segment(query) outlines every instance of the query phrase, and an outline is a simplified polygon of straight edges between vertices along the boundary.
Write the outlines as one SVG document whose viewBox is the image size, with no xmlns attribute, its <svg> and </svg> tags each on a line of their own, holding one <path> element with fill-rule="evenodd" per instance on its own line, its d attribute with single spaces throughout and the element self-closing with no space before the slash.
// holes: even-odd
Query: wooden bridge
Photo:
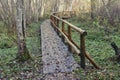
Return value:
<svg viewBox="0 0 120 80">
<path fill-rule="evenodd" d="M 46 80 L 77 80 L 75 76 L 72 73 L 72 71 L 79 67 L 78 62 L 77 64 L 73 57 L 73 53 L 78 54 L 81 60 L 80 59 L 80 64 L 81 68 L 85 69 L 85 60 L 86 58 L 92 63 L 95 68 L 99 69 L 99 68 L 89 55 L 89 54 L 85 49 L 85 37 L 87 34 L 87 32 L 86 31 L 81 29 L 77 27 L 65 20 L 65 19 L 70 18 L 74 16 L 75 16 L 76 12 L 74 11 L 64 11 L 66 12 L 62 12 L 52 13 L 49 20 L 44 21 L 42 25 L 41 26 L 41 35 L 42 51 L 43 69 L 43 73 L 47 74 L 46 75 Z M 79 37 L 79 40 L 80 44 L 77 44 L 72 38 L 72 34 L 73 30 L 78 33 L 77 37 Z"/>
</svg>

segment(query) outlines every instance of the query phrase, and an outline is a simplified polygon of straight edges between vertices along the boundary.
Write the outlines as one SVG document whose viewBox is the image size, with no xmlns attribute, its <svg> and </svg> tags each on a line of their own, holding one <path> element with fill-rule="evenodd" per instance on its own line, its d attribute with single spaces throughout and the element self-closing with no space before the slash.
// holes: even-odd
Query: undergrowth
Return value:
<svg viewBox="0 0 120 80">
<path fill-rule="evenodd" d="M 26 39 L 27 47 L 29 51 L 31 56 L 32 56 L 33 60 L 29 60 L 23 63 L 19 62 L 19 63 L 15 61 L 15 59 L 17 54 L 18 48 L 17 50 L 17 45 L 13 40 L 11 37 L 6 34 L 7 30 L 7 29 L 4 24 L 5 23 L 0 22 L 0 29 L 1 27 L 0 31 L 1 35 L 0 33 L 0 80 L 31 80 L 37 78 L 39 78 L 39 80 L 42 76 L 42 69 L 41 71 L 42 63 L 41 59 L 40 42 L 40 37 L 39 33 L 40 23 L 32 23 L 27 26 L 27 37 Z M 4 32 L 2 31 L 3 29 L 4 31 Z"/>
<path fill-rule="evenodd" d="M 113 58 L 115 54 L 115 53 L 112 48 L 110 44 L 113 40 L 120 48 L 120 34 L 119 36 L 120 31 L 116 29 L 120 26 L 120 25 L 116 26 L 110 26 L 108 22 L 103 21 L 102 24 L 98 21 L 101 21 L 98 19 L 92 20 L 85 18 L 75 17 L 68 20 L 68 21 L 73 24 L 82 29 L 87 31 L 87 35 L 88 34 L 85 39 L 86 39 L 86 45 L 85 43 L 86 47 L 86 51 L 88 51 L 93 59 L 94 59 L 95 62 L 99 65 L 101 69 L 99 70 L 93 69 L 89 69 L 89 68 L 84 71 L 85 70 L 81 69 L 80 68 L 75 71 L 76 74 L 78 74 L 81 80 L 120 80 L 120 72 L 119 67 L 120 69 L 120 64 L 116 62 L 114 58 Z M 104 26 L 107 26 L 109 31 L 109 36 L 105 34 Z M 73 35 L 76 42 L 78 42 L 79 41 L 77 36 L 79 35 L 77 34 L 78 35 L 74 34 L 73 32 L 72 37 Z M 75 59 L 79 64 L 80 62 L 80 57 L 79 59 L 78 55 L 74 55 Z M 86 63 L 86 66 L 93 66 L 89 63 Z"/>
</svg>

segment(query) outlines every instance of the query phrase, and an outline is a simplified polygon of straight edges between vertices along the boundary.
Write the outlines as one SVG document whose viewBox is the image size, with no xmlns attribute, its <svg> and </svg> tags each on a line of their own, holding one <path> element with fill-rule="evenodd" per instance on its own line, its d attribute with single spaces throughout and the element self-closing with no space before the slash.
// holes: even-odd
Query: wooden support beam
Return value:
<svg viewBox="0 0 120 80">
<path fill-rule="evenodd" d="M 88 52 L 85 52 L 85 55 L 86 57 L 92 64 L 96 69 L 100 69 L 100 68 L 94 61 L 90 56 Z"/>
<path fill-rule="evenodd" d="M 82 68 L 85 69 L 85 36 L 84 35 L 80 35 L 80 43 L 81 41 L 80 46 L 80 52 L 81 50 L 80 59 L 81 59 L 80 63 Z"/>
<path fill-rule="evenodd" d="M 62 31 L 64 34 L 64 22 L 62 22 Z M 63 35 L 62 36 L 62 40 L 65 44 L 65 39 Z"/>
<path fill-rule="evenodd" d="M 68 38 L 71 42 L 71 28 L 68 24 Z M 72 49 L 70 45 L 68 45 L 69 52 L 70 51 L 72 51 Z"/>
</svg>

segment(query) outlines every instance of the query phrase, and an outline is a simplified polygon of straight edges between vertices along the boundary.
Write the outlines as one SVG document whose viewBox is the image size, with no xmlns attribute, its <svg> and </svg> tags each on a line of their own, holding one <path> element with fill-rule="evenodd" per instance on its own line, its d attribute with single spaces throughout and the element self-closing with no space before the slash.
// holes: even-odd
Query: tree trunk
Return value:
<svg viewBox="0 0 120 80">
<path fill-rule="evenodd" d="M 36 3 L 35 15 L 35 19 L 36 17 L 35 21 L 38 22 L 38 10 L 39 2 L 40 1 L 36 0 L 35 4 Z"/>
<path fill-rule="evenodd" d="M 29 11 L 28 15 L 29 13 L 28 18 L 29 16 L 28 20 L 28 23 L 30 23 L 32 18 L 32 9 L 31 4 L 31 0 L 29 0 L 29 8 L 28 13 Z"/>
<path fill-rule="evenodd" d="M 26 35 L 25 37 L 26 33 L 25 32 L 26 29 L 25 24 L 26 26 L 25 21 L 25 13 L 24 4 L 24 0 L 17 0 L 17 25 L 16 23 L 17 27 L 17 31 L 18 41 L 18 53 L 17 58 L 21 61 L 25 61 L 29 59 L 30 58 L 31 58 L 29 54 L 29 50 L 28 52 L 26 45 L 25 40 Z"/>
<path fill-rule="evenodd" d="M 59 12 L 59 0 L 55 0 L 54 4 L 52 5 L 54 5 L 53 8 L 53 12 Z"/>
<path fill-rule="evenodd" d="M 43 17 L 44 16 L 45 6 L 45 1 L 44 0 L 40 0 L 40 17 Z"/>
<path fill-rule="evenodd" d="M 95 0 L 91 0 L 91 18 L 94 19 L 95 17 L 95 12 L 96 8 L 95 10 L 96 2 Z"/>
<path fill-rule="evenodd" d="M 105 0 L 102 0 L 102 2 L 105 8 L 108 18 L 110 19 L 111 17 L 109 10 L 106 5 L 104 1 Z"/>
</svg>

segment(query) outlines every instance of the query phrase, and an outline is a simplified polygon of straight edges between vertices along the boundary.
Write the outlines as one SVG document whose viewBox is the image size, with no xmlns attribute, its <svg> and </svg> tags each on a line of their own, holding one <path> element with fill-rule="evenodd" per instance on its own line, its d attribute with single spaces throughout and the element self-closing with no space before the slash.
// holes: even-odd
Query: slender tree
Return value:
<svg viewBox="0 0 120 80">
<path fill-rule="evenodd" d="M 25 32 L 26 28 L 26 25 L 25 27 L 26 23 L 25 14 L 24 4 L 24 0 L 17 0 L 17 19 L 16 24 L 17 22 L 16 26 L 17 24 L 17 29 L 18 43 L 18 53 L 17 58 L 22 61 L 29 60 L 27 59 L 31 58 L 29 54 L 29 52 L 26 46 L 25 40 L 26 34 L 26 30 Z"/>
<path fill-rule="evenodd" d="M 95 11 L 96 7 L 95 9 L 96 5 L 96 0 L 91 0 L 91 18 L 94 19 L 95 15 Z"/>
<path fill-rule="evenodd" d="M 45 0 L 40 0 L 40 13 L 39 11 L 40 17 L 42 17 L 44 16 L 45 8 Z"/>
</svg>

